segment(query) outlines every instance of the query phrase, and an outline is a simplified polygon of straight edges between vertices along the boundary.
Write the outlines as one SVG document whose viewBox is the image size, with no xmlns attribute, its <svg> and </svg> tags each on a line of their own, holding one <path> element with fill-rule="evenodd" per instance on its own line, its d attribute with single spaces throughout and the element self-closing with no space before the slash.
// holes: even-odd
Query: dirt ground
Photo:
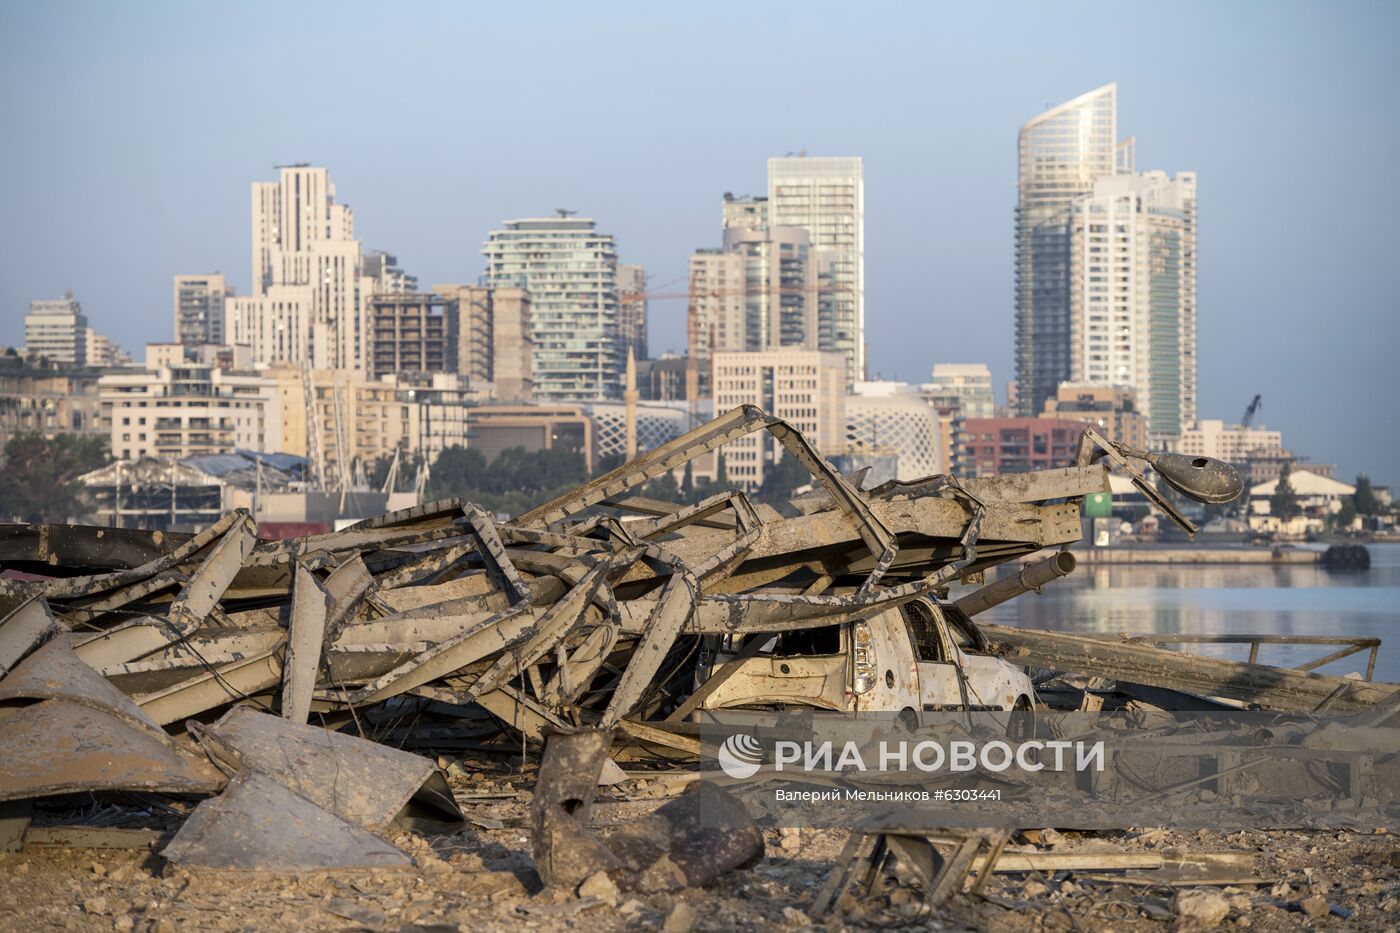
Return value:
<svg viewBox="0 0 1400 933">
<path fill-rule="evenodd" d="M 1089 835 L 1048 832 L 1015 839 L 1009 850 L 1072 851 L 1239 850 L 1254 852 L 1260 884 L 1187 888 L 1095 880 L 1071 871 L 1042 876 L 995 874 L 980 896 L 962 894 L 935 911 L 923 904 L 919 890 L 890 881 L 876 896 L 814 922 L 806 913 L 845 840 L 845 833 L 828 830 L 767 831 L 765 858 L 752 869 L 733 871 L 706 889 L 663 895 L 578 896 L 572 891 L 541 891 L 529 855 L 526 825 L 532 775 L 496 772 L 458 772 L 453 788 L 473 825 L 457 835 L 425 837 L 407 833 L 392 840 L 414 856 L 417 867 L 405 872 L 301 875 L 196 873 L 174 869 L 149 850 L 79 850 L 31 846 L 19 854 L 0 856 L 0 931 L 95 930 L 135 933 L 185 931 L 473 931 L 485 929 L 600 930 L 864 929 L 1054 931 L 1164 930 L 1213 928 L 1275 931 L 1300 929 L 1395 930 L 1400 924 L 1400 845 L 1391 833 L 1175 833 L 1158 829 Z M 601 789 L 594 811 L 595 825 L 621 824 L 651 810 L 676 791 L 663 781 L 640 779 Z M 1193 891 L 1220 894 L 1202 901 L 1178 900 Z"/>
</svg>

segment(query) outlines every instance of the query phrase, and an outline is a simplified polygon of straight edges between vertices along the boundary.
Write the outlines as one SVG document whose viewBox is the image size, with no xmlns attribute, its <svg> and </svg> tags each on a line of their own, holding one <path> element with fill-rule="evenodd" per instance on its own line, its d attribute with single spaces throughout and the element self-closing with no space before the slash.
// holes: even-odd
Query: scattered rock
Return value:
<svg viewBox="0 0 1400 933">
<path fill-rule="evenodd" d="M 579 885 L 577 892 L 580 897 L 594 897 L 611 906 L 616 906 L 619 900 L 620 893 L 615 883 L 605 872 L 600 871 L 592 874 Z"/>
<path fill-rule="evenodd" d="M 662 856 L 645 870 L 638 880 L 637 888 L 646 893 L 655 893 L 680 890 L 686 886 L 687 879 L 682 869 L 669 856 Z"/>
<path fill-rule="evenodd" d="M 88 914 L 97 915 L 102 915 L 108 913 L 108 906 L 106 898 L 102 896 L 88 898 L 83 901 L 83 911 Z"/>
<path fill-rule="evenodd" d="M 597 784 L 601 786 L 610 786 L 627 781 L 629 778 L 620 766 L 610 758 L 605 760 Z"/>
<path fill-rule="evenodd" d="M 793 927 L 804 927 L 812 925 L 810 919 L 806 913 L 799 909 L 790 906 L 784 908 L 782 914 L 783 922 L 786 926 Z"/>
<path fill-rule="evenodd" d="M 674 906 L 666 918 L 662 926 L 663 933 L 689 933 L 695 923 L 696 917 L 694 910 L 684 901 L 679 901 Z"/>
<path fill-rule="evenodd" d="M 1213 890 L 1194 890 L 1180 893 L 1176 901 L 1176 911 L 1178 916 L 1187 922 L 1213 927 L 1219 925 L 1229 913 L 1230 905 L 1224 896 Z"/>
<path fill-rule="evenodd" d="M 1047 828 L 1040 831 L 1040 840 L 1041 844 L 1052 847 L 1058 844 L 1062 844 L 1065 840 L 1064 834 L 1053 828 Z"/>
<path fill-rule="evenodd" d="M 1304 899 L 1300 903 L 1300 907 L 1303 913 L 1310 918 L 1315 919 L 1319 918 L 1328 914 L 1330 910 L 1329 904 L 1326 898 L 1320 895 L 1314 895 Z"/>
<path fill-rule="evenodd" d="M 1031 879 L 1026 882 L 1022 889 L 1022 895 L 1027 898 L 1033 898 L 1043 896 L 1048 890 L 1047 885 L 1035 879 Z"/>
<path fill-rule="evenodd" d="M 433 855 L 425 855 L 419 857 L 417 861 L 421 869 L 427 877 L 441 877 L 455 873 L 456 869 L 449 863 Z"/>
</svg>

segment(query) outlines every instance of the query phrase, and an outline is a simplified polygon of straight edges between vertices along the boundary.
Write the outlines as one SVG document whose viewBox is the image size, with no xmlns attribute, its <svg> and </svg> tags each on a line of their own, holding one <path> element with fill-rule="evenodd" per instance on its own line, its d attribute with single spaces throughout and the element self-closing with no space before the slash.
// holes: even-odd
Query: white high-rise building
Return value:
<svg viewBox="0 0 1400 933">
<path fill-rule="evenodd" d="M 335 203 L 335 189 L 325 168 L 301 164 L 281 167 L 278 181 L 252 183 L 252 295 L 227 299 L 229 342 L 250 345 L 258 362 L 309 362 L 317 368 L 363 369 L 368 345 L 366 330 L 369 296 L 375 292 L 377 280 L 364 274 L 361 244 L 354 237 L 353 214 L 347 205 Z"/>
<path fill-rule="evenodd" d="M 522 288 L 530 293 L 530 323 L 533 346 L 533 398 L 539 402 L 585 401 L 621 398 L 626 351 L 620 331 L 616 249 L 613 236 L 596 231 L 594 220 L 561 213 L 559 217 L 506 220 L 502 229 L 492 231 L 482 251 L 488 260 L 484 284 L 494 288 Z"/>
<path fill-rule="evenodd" d="M 838 352 L 846 358 L 846 381 L 848 385 L 864 378 L 866 363 L 864 335 L 864 261 L 863 166 L 861 157 L 817 157 L 797 156 L 768 159 L 768 222 L 774 226 L 795 226 L 807 229 L 812 249 L 831 253 L 832 277 L 829 301 L 823 303 L 819 345 L 822 350 Z"/>
<path fill-rule="evenodd" d="M 27 353 L 42 355 L 55 362 L 83 365 L 87 364 L 87 321 L 80 304 L 69 291 L 63 299 L 31 301 L 29 311 L 24 318 L 25 349 Z"/>
<path fill-rule="evenodd" d="M 1171 179 L 1162 171 L 1101 176 L 1090 193 L 1073 204 L 1070 228 L 1070 270 L 1071 380 L 1078 384 L 1128 387 L 1134 390 L 1137 408 L 1146 418 L 1149 443 L 1173 446 L 1196 418 L 1196 174 L 1184 171 Z"/>
<path fill-rule="evenodd" d="M 1071 379 L 1071 334 L 1069 268 L 1069 215 L 1075 200 L 1092 192 L 1097 179 L 1114 174 L 1123 158 L 1122 168 L 1131 171 L 1132 142 L 1117 143 L 1116 84 L 1108 84 L 1040 114 L 1022 127 L 1019 137 L 1019 193 L 1016 214 L 1016 354 L 1017 406 L 1022 416 L 1037 416 L 1062 382 Z"/>
</svg>

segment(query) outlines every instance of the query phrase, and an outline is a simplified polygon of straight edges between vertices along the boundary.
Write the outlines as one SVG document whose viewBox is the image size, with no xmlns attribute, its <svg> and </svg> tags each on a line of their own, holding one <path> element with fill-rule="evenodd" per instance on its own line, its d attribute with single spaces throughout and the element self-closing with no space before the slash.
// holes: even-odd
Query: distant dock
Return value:
<svg viewBox="0 0 1400 933">
<path fill-rule="evenodd" d="M 1082 566 L 1123 565 L 1321 565 L 1336 569 L 1367 569 L 1370 564 L 1370 554 L 1363 545 L 1335 545 L 1325 549 L 1250 547 L 1237 548 L 1129 546 L 1075 549 L 1075 555 Z"/>
</svg>

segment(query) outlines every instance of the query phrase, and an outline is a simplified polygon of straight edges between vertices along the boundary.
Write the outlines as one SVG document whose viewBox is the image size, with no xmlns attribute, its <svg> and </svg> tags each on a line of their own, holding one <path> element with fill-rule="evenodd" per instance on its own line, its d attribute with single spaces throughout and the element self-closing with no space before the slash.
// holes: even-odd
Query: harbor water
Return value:
<svg viewBox="0 0 1400 933">
<path fill-rule="evenodd" d="M 1176 635 L 1274 635 L 1372 637 L 1381 639 L 1373 680 L 1400 683 L 1400 544 L 1369 544 L 1372 561 L 1370 570 L 1331 571 L 1318 564 L 1256 565 L 1133 565 L 1091 566 L 1083 562 L 1073 573 L 1044 587 L 1042 593 L 1019 596 L 978 616 L 979 621 L 1068 632 Z M 1261 647 L 1258 662 L 1292 667 L 1337 651 L 1340 646 L 1265 645 Z M 1184 645 L 1181 650 L 1244 661 L 1248 659 L 1249 645 Z M 1319 668 L 1317 672 L 1340 676 L 1353 671 L 1365 674 L 1369 649 Z M 1018 564 L 996 569 L 987 581 L 1018 572 Z M 972 589 L 958 586 L 954 598 Z"/>
</svg>

